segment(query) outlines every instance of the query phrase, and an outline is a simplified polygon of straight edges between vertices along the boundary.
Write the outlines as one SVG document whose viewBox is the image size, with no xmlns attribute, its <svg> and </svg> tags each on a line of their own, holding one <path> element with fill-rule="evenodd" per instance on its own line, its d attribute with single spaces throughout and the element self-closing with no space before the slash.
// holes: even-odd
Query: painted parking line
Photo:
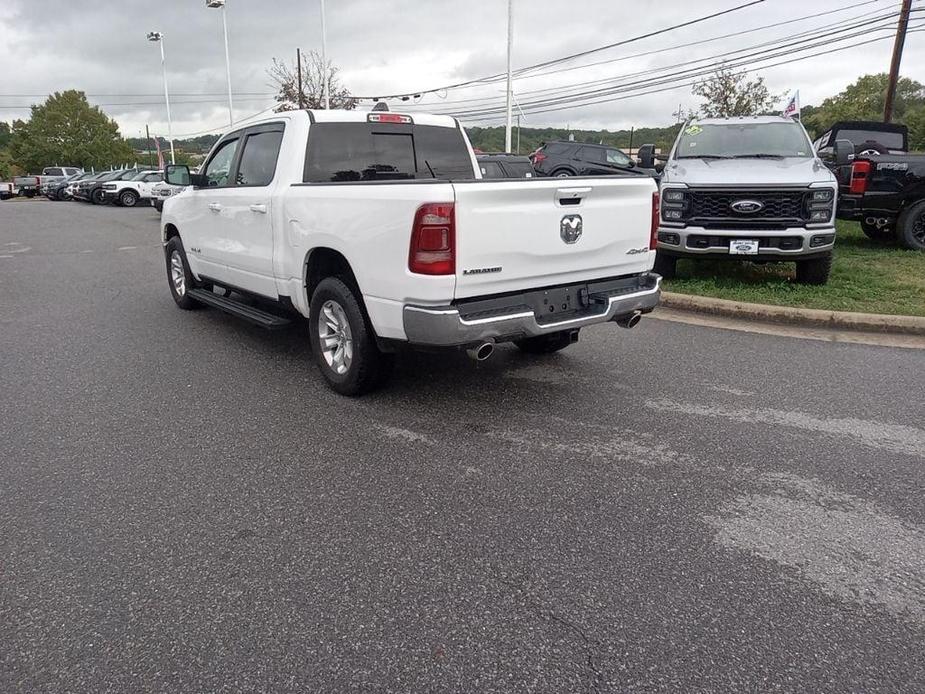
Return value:
<svg viewBox="0 0 925 694">
<path fill-rule="evenodd" d="M 133 250 L 137 248 L 137 246 L 125 246 L 117 248 L 118 251 Z"/>
</svg>

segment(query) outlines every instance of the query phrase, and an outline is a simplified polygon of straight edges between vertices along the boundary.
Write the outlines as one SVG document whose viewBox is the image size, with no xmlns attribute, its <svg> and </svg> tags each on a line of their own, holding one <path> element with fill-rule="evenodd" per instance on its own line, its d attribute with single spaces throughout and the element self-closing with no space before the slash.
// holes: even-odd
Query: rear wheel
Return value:
<svg viewBox="0 0 925 694">
<path fill-rule="evenodd" d="M 861 228 L 863 233 L 870 239 L 876 241 L 892 241 L 895 237 L 895 229 L 891 226 L 878 226 L 875 224 L 869 224 L 865 221 L 861 221 Z"/>
<path fill-rule="evenodd" d="M 561 169 L 555 171 L 551 174 L 553 178 L 554 177 L 560 178 L 564 178 L 572 176 L 572 173 L 567 170 Z"/>
<path fill-rule="evenodd" d="M 523 352 L 536 355 L 549 354 L 562 350 L 577 341 L 578 337 L 578 330 L 558 332 L 536 337 L 526 338 L 521 340 L 515 341 L 515 345 Z"/>
<path fill-rule="evenodd" d="M 827 283 L 830 275 L 833 258 L 831 253 L 820 257 L 796 262 L 796 282 L 801 284 L 816 285 L 823 285 Z"/>
<path fill-rule="evenodd" d="M 312 295 L 309 321 L 312 352 L 325 380 L 332 389 L 341 394 L 351 396 L 360 395 L 381 386 L 390 375 L 394 364 L 394 355 L 384 353 L 378 349 L 373 331 L 357 295 L 344 281 L 336 277 L 328 277 L 320 282 Z"/>
<path fill-rule="evenodd" d="M 900 243 L 905 247 L 912 250 L 925 251 L 925 201 L 921 201 L 906 209 L 900 216 L 898 223 L 898 235 Z"/>
<path fill-rule="evenodd" d="M 126 190 L 119 194 L 119 200 L 120 204 L 126 207 L 134 207 L 137 203 L 139 199 L 139 194 L 133 190 Z"/>
<path fill-rule="evenodd" d="M 653 271 L 661 276 L 665 279 L 673 279 L 676 275 L 677 257 L 667 255 L 657 252 L 656 259 L 654 265 Z"/>
</svg>

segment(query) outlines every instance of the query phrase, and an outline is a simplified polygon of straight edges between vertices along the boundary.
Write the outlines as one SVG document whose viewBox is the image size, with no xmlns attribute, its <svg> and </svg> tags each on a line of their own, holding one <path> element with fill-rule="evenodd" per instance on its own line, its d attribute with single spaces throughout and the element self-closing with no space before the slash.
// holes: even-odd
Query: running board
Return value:
<svg viewBox="0 0 925 694">
<path fill-rule="evenodd" d="M 221 310 L 260 327 L 270 330 L 285 328 L 291 325 L 291 320 L 260 309 L 233 299 L 221 296 L 210 291 L 196 288 L 188 291 L 188 296 L 202 303 Z"/>
</svg>

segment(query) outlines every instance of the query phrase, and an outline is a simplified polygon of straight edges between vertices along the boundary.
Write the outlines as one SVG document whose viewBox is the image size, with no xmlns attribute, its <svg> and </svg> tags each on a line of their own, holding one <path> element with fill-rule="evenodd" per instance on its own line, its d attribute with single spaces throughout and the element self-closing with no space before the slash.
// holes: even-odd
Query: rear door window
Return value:
<svg viewBox="0 0 925 694">
<path fill-rule="evenodd" d="M 242 186 L 266 186 L 270 184 L 274 177 L 283 134 L 282 130 L 251 133 L 245 142 L 237 174 L 236 184 Z"/>
<path fill-rule="evenodd" d="M 44 175 L 53 176 L 60 176 L 64 175 L 61 168 L 52 167 L 44 169 Z"/>
<path fill-rule="evenodd" d="M 474 178 L 469 152 L 459 128 L 417 125 L 362 123 L 316 123 L 311 126 L 304 173 L 304 182 L 361 182 L 439 178 Z"/>
<path fill-rule="evenodd" d="M 599 148 L 591 147 L 582 147 L 579 152 L 578 158 L 584 161 L 599 163 L 604 161 L 604 150 Z"/>
</svg>

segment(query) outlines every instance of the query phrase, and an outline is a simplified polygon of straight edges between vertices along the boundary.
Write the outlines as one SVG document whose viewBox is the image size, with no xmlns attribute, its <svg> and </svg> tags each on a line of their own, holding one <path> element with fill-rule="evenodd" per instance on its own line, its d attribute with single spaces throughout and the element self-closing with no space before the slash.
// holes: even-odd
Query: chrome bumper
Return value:
<svg viewBox="0 0 925 694">
<path fill-rule="evenodd" d="M 651 284 L 640 286 L 638 290 L 606 296 L 595 296 L 596 306 L 590 307 L 589 312 L 577 317 L 548 322 L 539 322 L 534 310 L 519 310 L 487 317 L 465 317 L 457 307 L 439 307 L 405 306 L 403 310 L 404 329 L 408 343 L 425 346 L 461 346 L 486 341 L 506 341 L 528 337 L 534 337 L 611 321 L 638 311 L 651 311 L 659 303 L 661 276 L 649 272 L 640 279 Z"/>
</svg>

